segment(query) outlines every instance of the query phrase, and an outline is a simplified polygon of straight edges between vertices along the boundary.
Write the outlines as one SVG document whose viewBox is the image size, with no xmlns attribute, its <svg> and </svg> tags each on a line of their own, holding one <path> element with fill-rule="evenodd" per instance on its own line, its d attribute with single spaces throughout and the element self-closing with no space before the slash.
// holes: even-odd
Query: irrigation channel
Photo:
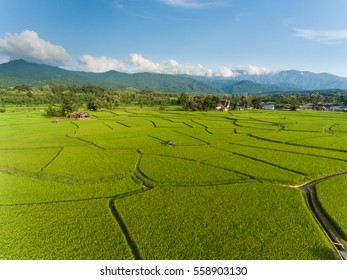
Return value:
<svg viewBox="0 0 347 280">
<path fill-rule="evenodd" d="M 317 184 L 338 176 L 345 174 L 347 174 L 347 171 L 342 173 L 336 174 L 324 177 L 310 182 L 300 186 L 299 187 L 303 192 L 306 199 L 306 203 L 311 213 L 318 224 L 331 243 L 341 259 L 343 260 L 347 260 L 346 242 L 339 233 L 323 212 L 320 207 L 316 196 L 316 192 L 315 187 Z"/>
</svg>

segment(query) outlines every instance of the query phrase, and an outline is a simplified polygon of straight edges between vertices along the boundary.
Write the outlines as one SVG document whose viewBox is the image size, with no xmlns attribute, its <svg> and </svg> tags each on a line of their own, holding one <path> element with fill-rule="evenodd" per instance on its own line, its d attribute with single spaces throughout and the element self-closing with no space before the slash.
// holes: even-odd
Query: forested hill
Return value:
<svg viewBox="0 0 347 280">
<path fill-rule="evenodd" d="M 257 75 L 252 75 L 244 71 L 234 70 L 234 76 L 228 78 L 199 76 L 162 74 L 152 73 L 139 73 L 131 74 L 114 71 L 110 71 L 102 73 L 95 73 L 76 71 L 71 71 L 53 66 L 42 64 L 32 63 L 22 60 L 14 60 L 0 65 L 0 88 L 25 84 L 31 86 L 56 85 L 75 85 L 79 86 L 83 85 L 96 85 L 104 88 L 164 91 L 177 92 L 222 94 L 226 93 L 233 94 L 250 93 L 248 94 L 270 93 L 296 91 L 338 89 L 347 90 L 347 78 L 337 76 L 325 73 L 318 74 L 307 72 L 293 70 Z"/>
<path fill-rule="evenodd" d="M 219 94 L 224 92 L 222 90 L 188 76 L 148 73 L 142 73 L 130 74 L 114 71 L 110 71 L 103 73 L 92 73 L 77 71 L 71 71 L 43 64 L 32 63 L 22 60 L 15 60 L 0 65 L 0 88 L 23 84 L 34 86 L 41 85 L 60 85 L 96 85 L 108 88 L 129 88 L 143 90 L 143 89 L 182 92 L 211 93 Z"/>
</svg>

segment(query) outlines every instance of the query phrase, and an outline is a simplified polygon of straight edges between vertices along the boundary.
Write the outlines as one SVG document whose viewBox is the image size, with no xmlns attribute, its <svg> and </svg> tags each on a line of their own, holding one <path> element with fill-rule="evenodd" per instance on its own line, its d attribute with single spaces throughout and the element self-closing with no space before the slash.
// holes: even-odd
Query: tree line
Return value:
<svg viewBox="0 0 347 280">
<path fill-rule="evenodd" d="M 347 104 L 347 91 L 341 90 L 310 91 L 304 92 L 293 92 L 270 94 L 260 94 L 252 95 L 247 93 L 241 94 L 227 94 L 223 95 L 211 94 L 194 94 L 182 92 L 174 92 L 145 90 L 125 89 L 106 89 L 95 85 L 75 86 L 68 86 L 60 85 L 36 87 L 31 87 L 27 85 L 19 85 L 17 86 L 0 90 L 0 112 L 3 111 L 6 105 L 24 105 L 22 106 L 48 105 L 47 114 L 50 116 L 64 116 L 83 107 L 89 110 L 95 111 L 105 109 L 114 109 L 120 106 L 157 106 L 161 108 L 174 105 L 181 106 L 182 110 L 191 111 L 201 110 L 206 111 L 215 109 L 223 98 L 230 101 L 230 110 L 236 110 L 253 108 L 259 109 L 266 103 L 270 103 L 275 105 L 278 110 L 289 105 L 294 110 L 303 104 L 308 103 L 317 105 L 321 103 L 326 103 Z"/>
</svg>

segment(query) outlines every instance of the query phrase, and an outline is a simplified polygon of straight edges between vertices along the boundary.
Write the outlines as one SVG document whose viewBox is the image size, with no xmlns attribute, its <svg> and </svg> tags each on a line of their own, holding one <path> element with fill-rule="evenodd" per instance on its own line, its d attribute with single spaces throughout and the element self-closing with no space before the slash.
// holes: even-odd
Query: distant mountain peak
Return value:
<svg viewBox="0 0 347 280">
<path fill-rule="evenodd" d="M 3 64 L 16 65 L 23 65 L 38 64 L 36 63 L 27 61 L 23 59 L 15 59 L 11 60 Z"/>
<path fill-rule="evenodd" d="M 0 65 L 0 87 L 14 86 L 19 84 L 38 85 L 64 84 L 65 85 L 88 85 L 92 84 L 108 88 L 132 88 L 140 90 L 144 89 L 168 91 L 206 93 L 223 93 L 220 89 L 198 81 L 189 76 L 184 77 L 177 75 L 146 73 L 129 74 L 115 71 L 114 70 L 103 73 L 94 73 L 78 71 L 71 71 L 56 67 L 44 64 L 40 64 L 26 61 L 21 59 L 8 62 Z"/>
<path fill-rule="evenodd" d="M 131 74 L 124 73 L 113 70 L 103 73 L 94 73 L 78 71 L 70 71 L 54 66 L 32 62 L 21 59 L 16 59 L 0 65 L 0 87 L 4 87 L 22 84 L 34 85 L 38 84 L 57 84 L 76 85 L 93 84 L 108 88 L 128 88 L 171 91 L 205 93 L 215 93 L 219 94 L 226 93 L 262 93 L 278 91 L 305 90 L 340 89 L 347 89 L 347 78 L 341 77 L 326 73 L 322 73 L 318 74 L 306 71 L 289 70 L 258 75 L 250 75 L 247 71 L 241 70 L 236 70 L 237 76 L 228 78 L 218 77 L 195 76 L 149 73 L 148 72 Z"/>
</svg>

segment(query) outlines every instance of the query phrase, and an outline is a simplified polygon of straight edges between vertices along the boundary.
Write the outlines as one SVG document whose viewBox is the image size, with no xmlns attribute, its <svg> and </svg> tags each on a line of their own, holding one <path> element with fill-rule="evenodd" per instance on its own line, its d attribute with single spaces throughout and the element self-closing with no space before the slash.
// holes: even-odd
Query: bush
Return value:
<svg viewBox="0 0 347 280">
<path fill-rule="evenodd" d="M 61 110 L 56 108 L 53 108 L 52 105 L 49 105 L 47 109 L 46 110 L 46 116 L 49 117 L 57 117 L 61 116 Z"/>
</svg>

